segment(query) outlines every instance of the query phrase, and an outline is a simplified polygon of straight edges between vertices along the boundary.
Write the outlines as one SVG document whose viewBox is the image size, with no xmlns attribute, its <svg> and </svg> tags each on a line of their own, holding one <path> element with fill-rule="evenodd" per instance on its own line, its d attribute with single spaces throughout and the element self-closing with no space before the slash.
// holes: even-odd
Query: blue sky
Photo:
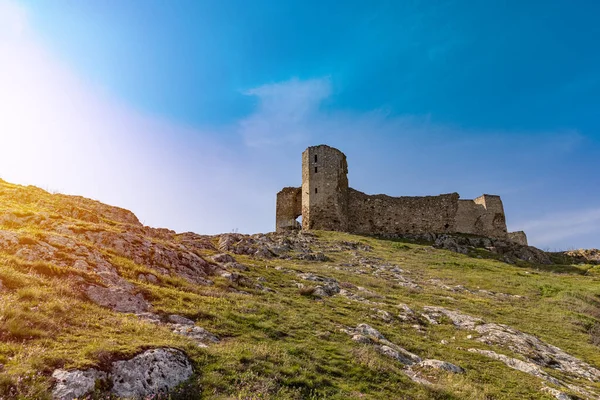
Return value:
<svg viewBox="0 0 600 400">
<path fill-rule="evenodd" d="M 439 1 L 170 1 L 28 1 L 0 0 L 0 88 L 0 131 L 9 154 L 0 159 L 0 177 L 19 183 L 29 183 L 63 192 L 80 194 L 132 209 L 146 224 L 203 233 L 272 231 L 274 224 L 275 193 L 283 186 L 300 185 L 300 152 L 307 146 L 327 142 L 348 154 L 350 185 L 369 194 L 424 195 L 458 191 L 464 199 L 491 192 L 503 196 L 510 230 L 526 229 L 531 243 L 543 248 L 600 247 L 600 50 L 599 2 L 589 1 Z"/>
</svg>

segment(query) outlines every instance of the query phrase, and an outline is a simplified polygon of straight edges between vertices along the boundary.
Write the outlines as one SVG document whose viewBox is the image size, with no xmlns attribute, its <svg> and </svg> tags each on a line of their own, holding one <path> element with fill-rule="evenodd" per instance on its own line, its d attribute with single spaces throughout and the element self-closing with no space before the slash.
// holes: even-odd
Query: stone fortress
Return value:
<svg viewBox="0 0 600 400">
<path fill-rule="evenodd" d="M 309 230 L 330 230 L 372 235 L 388 234 L 397 235 L 435 233 L 461 233 L 508 240 L 527 246 L 527 239 L 524 232 L 507 232 L 506 220 L 501 197 L 485 194 L 473 200 L 461 200 L 458 193 L 419 197 L 392 197 L 385 195 L 368 195 L 349 187 L 347 178 L 348 168 L 346 157 L 341 151 L 326 145 L 308 147 L 302 154 L 302 187 L 285 187 L 277 195 L 276 218 L 276 230 L 279 232 L 298 229 Z M 302 225 L 296 220 L 302 215 Z"/>
</svg>

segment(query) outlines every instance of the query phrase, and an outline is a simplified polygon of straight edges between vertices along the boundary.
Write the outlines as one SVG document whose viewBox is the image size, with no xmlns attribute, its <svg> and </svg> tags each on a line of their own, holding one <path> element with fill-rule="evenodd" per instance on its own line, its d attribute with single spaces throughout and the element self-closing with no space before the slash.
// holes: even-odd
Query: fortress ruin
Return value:
<svg viewBox="0 0 600 400">
<path fill-rule="evenodd" d="M 444 194 L 436 196 L 410 197 L 393 197 L 385 195 L 368 195 L 349 187 L 347 178 L 348 168 L 346 157 L 341 151 L 326 145 L 308 147 L 302 154 L 302 187 L 286 187 L 277 194 L 276 227 L 277 232 L 296 229 L 311 230 L 329 230 L 371 235 L 386 234 L 461 233 L 508 240 L 526 245 L 527 239 L 524 232 L 507 233 L 506 219 L 501 198 L 496 195 L 485 194 L 473 200 L 461 200 L 458 193 Z M 302 225 L 296 220 L 302 215 Z"/>
</svg>

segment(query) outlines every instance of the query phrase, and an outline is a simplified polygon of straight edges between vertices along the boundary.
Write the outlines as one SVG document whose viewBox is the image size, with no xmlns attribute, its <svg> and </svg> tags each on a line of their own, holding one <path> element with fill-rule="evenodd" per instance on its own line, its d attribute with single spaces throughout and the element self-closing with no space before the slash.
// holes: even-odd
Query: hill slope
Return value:
<svg viewBox="0 0 600 400">
<path fill-rule="evenodd" d="M 131 212 L 79 197 L 53 195 L 33 187 L 24 187 L 0 181 L 0 398 L 58 398 L 122 396 L 141 397 L 160 392 L 171 398 L 376 399 L 403 398 L 426 399 L 559 399 L 600 397 L 600 290 L 599 267 L 585 263 L 584 253 L 546 255 L 559 264 L 506 263 L 493 251 L 468 247 L 465 255 L 431 247 L 430 243 L 356 236 L 332 232 L 208 236 L 144 227 Z"/>
</svg>

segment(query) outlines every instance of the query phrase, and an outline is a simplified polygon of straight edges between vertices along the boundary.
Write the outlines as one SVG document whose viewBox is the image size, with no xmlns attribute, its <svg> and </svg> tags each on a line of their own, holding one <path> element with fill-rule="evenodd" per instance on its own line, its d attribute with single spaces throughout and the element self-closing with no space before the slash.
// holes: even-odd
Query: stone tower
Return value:
<svg viewBox="0 0 600 400">
<path fill-rule="evenodd" d="M 348 225 L 348 169 L 346 157 L 341 151 L 326 145 L 320 145 L 307 148 L 302 155 L 302 228 L 307 229 L 347 231 Z"/>
</svg>

